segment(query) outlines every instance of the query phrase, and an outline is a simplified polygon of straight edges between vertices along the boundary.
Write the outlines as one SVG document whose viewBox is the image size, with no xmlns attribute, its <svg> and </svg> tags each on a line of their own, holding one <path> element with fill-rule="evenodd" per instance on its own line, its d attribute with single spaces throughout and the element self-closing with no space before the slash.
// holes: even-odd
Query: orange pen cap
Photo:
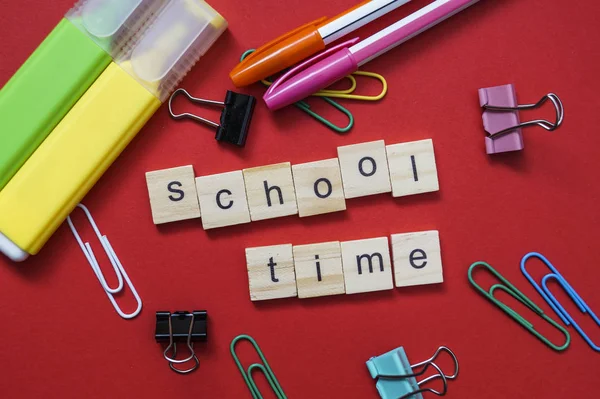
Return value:
<svg viewBox="0 0 600 399">
<path fill-rule="evenodd" d="M 230 78 L 236 87 L 246 86 L 271 76 L 311 56 L 325 48 L 325 44 L 318 31 L 321 26 L 340 17 L 370 1 L 365 0 L 333 18 L 322 17 L 299 27 L 285 34 L 262 46 L 249 55 L 230 72 Z"/>
<path fill-rule="evenodd" d="M 264 45 L 248 56 L 231 71 L 230 77 L 236 87 L 240 87 L 248 85 L 270 76 L 324 49 L 326 45 L 318 32 L 319 25 L 327 20 L 327 17 L 322 17 L 293 30 Z"/>
</svg>

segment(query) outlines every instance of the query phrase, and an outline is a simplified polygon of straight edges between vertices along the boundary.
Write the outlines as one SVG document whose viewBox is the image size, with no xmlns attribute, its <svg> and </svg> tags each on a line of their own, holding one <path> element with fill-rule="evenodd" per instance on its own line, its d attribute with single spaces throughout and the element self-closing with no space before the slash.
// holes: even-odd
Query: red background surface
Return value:
<svg viewBox="0 0 600 399">
<path fill-rule="evenodd" d="M 213 398 L 250 397 L 227 349 L 232 338 L 244 332 L 253 335 L 262 347 L 289 398 L 378 398 L 364 363 L 370 357 L 403 345 L 413 363 L 429 356 L 440 345 L 449 345 L 458 355 L 461 367 L 459 379 L 451 384 L 448 398 L 565 398 L 594 396 L 600 358 L 574 332 L 571 347 L 562 354 L 551 351 L 475 292 L 467 283 L 466 270 L 473 261 L 487 260 L 555 318 L 551 310 L 521 275 L 517 263 L 526 252 L 537 250 L 549 257 L 592 308 L 600 312 L 598 241 L 598 123 L 600 3 L 589 0 L 572 3 L 555 0 L 485 0 L 367 65 L 366 70 L 379 72 L 388 78 L 390 90 L 384 101 L 373 104 L 344 101 L 357 118 L 350 134 L 338 136 L 292 107 L 273 114 L 259 101 L 247 145 L 243 150 L 215 143 L 210 129 L 190 122 L 174 122 L 163 106 L 84 200 L 115 248 L 145 303 L 141 316 L 129 322 L 117 317 L 65 223 L 37 256 L 20 265 L 0 258 L 0 396 L 8 398 L 64 397 L 109 398 Z M 337 146 L 383 138 L 389 144 L 433 137 L 440 181 L 440 192 L 398 199 L 383 195 L 348 200 L 346 212 L 301 219 L 295 216 L 205 232 L 199 219 L 158 226 L 152 224 L 144 172 L 193 163 L 197 176 L 286 161 L 298 163 L 335 157 Z M 440 230 L 445 281 L 442 285 L 397 289 L 393 291 L 307 300 L 291 299 L 251 304 L 243 248 L 282 243 L 298 244 L 374 237 L 429 229 Z M 323 15 L 333 15 L 354 4 L 348 0 L 265 0 L 250 2 L 214 0 L 210 3 L 228 19 L 230 28 L 184 80 L 181 86 L 204 98 L 221 99 L 232 86 L 227 75 L 244 49 L 262 44 L 285 31 Z M 525 151 L 491 158 L 485 154 L 477 88 L 514 82 L 521 103 L 537 101 L 545 92 L 558 92 L 567 109 L 564 127 L 552 134 L 538 128 L 525 131 Z M 4 84 L 71 6 L 73 0 L 2 0 L 0 7 L 0 84 Z M 210 321 L 209 343 L 196 346 L 202 368 L 188 377 L 171 373 L 154 338 L 155 310 L 208 309 Z M 363 38 L 428 2 L 416 0 L 358 32 Z M 599 328 L 577 313 L 592 337 L 600 342 Z M 80 212 L 74 220 L 87 238 L 92 238 Z M 561 337 L 525 312 L 557 342 Z M 552 117 L 551 107 L 524 116 Z M 244 91 L 260 96 L 264 89 L 257 85 Z M 132 301 L 128 294 L 120 303 L 131 309 Z M 376 91 L 376 86 L 362 86 L 363 91 Z M 539 277 L 543 267 L 531 264 Z M 561 300 L 567 297 L 554 287 Z"/>
</svg>

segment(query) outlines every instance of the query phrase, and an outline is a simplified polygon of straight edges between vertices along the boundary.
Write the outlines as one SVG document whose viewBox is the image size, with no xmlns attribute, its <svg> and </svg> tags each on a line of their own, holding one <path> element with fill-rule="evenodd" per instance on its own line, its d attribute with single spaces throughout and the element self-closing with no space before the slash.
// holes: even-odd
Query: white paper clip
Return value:
<svg viewBox="0 0 600 399">
<path fill-rule="evenodd" d="M 116 311 L 123 319 L 130 319 L 135 317 L 140 313 L 142 306 L 142 301 L 109 242 L 106 236 L 101 234 L 89 210 L 82 204 L 78 204 L 77 207 L 81 208 L 85 213 L 98 239 L 102 245 L 112 265 L 118 280 L 118 285 L 115 289 L 109 287 L 103 275 L 89 242 L 84 243 L 74 226 L 70 216 L 67 217 L 67 222 L 71 230 L 99 281 Z M 135 298 L 138 306 L 134 312 L 127 314 L 122 311 L 116 302 L 113 295 L 122 291 L 124 285 L 122 280 L 124 279 Z"/>
</svg>

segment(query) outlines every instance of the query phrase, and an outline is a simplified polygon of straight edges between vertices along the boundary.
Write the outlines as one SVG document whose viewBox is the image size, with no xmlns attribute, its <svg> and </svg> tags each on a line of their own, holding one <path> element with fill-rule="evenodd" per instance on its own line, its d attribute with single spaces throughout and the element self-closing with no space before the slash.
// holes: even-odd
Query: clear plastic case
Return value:
<svg viewBox="0 0 600 399">
<path fill-rule="evenodd" d="M 172 0 L 162 8 L 157 16 L 151 19 L 148 26 L 138 38 L 127 45 L 115 60 L 119 65 L 160 100 L 164 102 L 186 74 L 227 28 L 227 22 L 221 15 L 205 2 L 201 0 Z"/>
<path fill-rule="evenodd" d="M 130 40 L 135 40 L 141 33 L 145 25 L 167 4 L 169 0 L 81 0 L 64 16 L 87 36 L 114 58 L 120 53 Z"/>
</svg>

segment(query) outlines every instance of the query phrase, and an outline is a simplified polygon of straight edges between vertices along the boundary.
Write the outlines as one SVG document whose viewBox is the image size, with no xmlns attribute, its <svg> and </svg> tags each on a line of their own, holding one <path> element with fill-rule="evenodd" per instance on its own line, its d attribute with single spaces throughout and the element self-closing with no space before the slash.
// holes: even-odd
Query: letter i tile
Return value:
<svg viewBox="0 0 600 399">
<path fill-rule="evenodd" d="M 305 245 L 301 245 L 293 247 L 298 293 L 299 298 L 306 298 L 341 294 L 345 294 L 345 289 L 340 246 L 340 242 L 329 242 Z"/>
</svg>

